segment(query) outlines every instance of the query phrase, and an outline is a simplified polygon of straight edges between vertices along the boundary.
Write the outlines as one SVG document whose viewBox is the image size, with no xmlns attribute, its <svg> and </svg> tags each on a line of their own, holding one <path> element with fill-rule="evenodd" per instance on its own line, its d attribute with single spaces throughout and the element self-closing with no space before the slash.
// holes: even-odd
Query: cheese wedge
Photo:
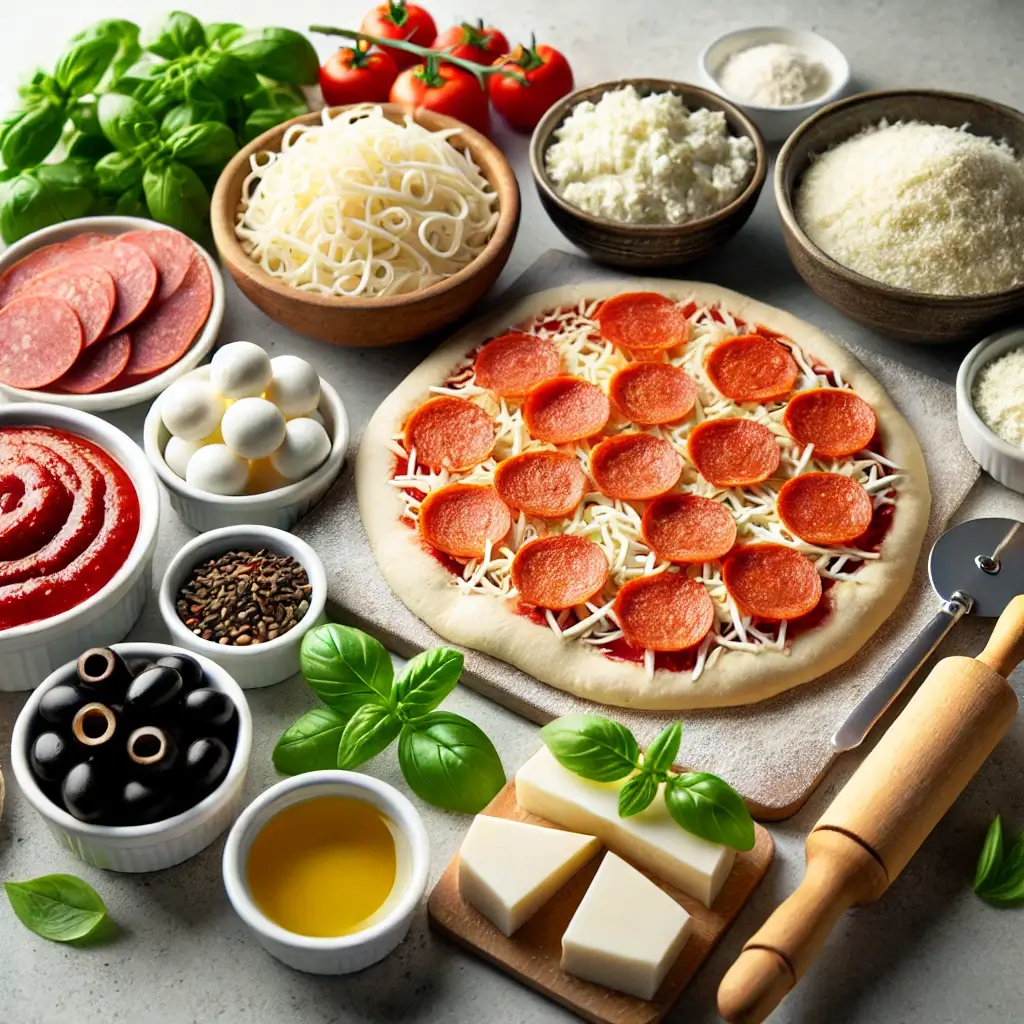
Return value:
<svg viewBox="0 0 1024 1024">
<path fill-rule="evenodd" d="M 459 872 L 459 890 L 463 899 L 474 907 L 505 935 L 510 936 L 531 917 L 585 864 L 600 850 L 600 843 L 595 837 L 479 814 L 472 824 L 460 849 Z"/>
<path fill-rule="evenodd" d="M 671 818 L 660 794 L 648 809 L 632 817 L 620 818 L 618 814 L 618 796 L 622 783 L 596 783 L 581 778 L 561 766 L 546 747 L 542 748 L 516 772 L 517 803 L 525 810 L 572 830 L 597 836 L 608 848 L 710 907 L 728 876 L 735 858 L 734 850 L 687 833 Z"/>
<path fill-rule="evenodd" d="M 690 932 L 691 916 L 659 887 L 625 861 L 609 851 L 563 935 L 561 969 L 580 978 L 647 1000 L 652 999 L 683 948 Z"/>
</svg>

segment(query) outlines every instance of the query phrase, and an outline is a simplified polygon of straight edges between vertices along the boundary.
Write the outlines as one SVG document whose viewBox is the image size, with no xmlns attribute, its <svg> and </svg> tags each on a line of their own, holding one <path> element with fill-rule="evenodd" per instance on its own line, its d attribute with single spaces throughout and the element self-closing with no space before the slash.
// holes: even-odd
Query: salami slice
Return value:
<svg viewBox="0 0 1024 1024">
<path fill-rule="evenodd" d="M 665 572 L 629 581 L 618 591 L 613 610 L 627 643 L 637 648 L 654 651 L 680 651 L 697 645 L 707 636 L 714 623 L 714 605 L 704 585 L 680 572 Z"/>
<path fill-rule="evenodd" d="M 603 337 L 618 347 L 627 351 L 642 350 L 664 350 L 684 345 L 689 339 L 691 331 L 684 307 L 663 295 L 652 292 L 629 292 L 605 300 L 598 309 L 595 317 Z"/>
<path fill-rule="evenodd" d="M 736 546 L 723 562 L 722 577 L 728 592 L 742 611 L 756 619 L 775 621 L 795 619 L 810 612 L 817 606 L 822 594 L 821 580 L 812 562 L 800 552 L 782 545 L 765 543 Z"/>
<path fill-rule="evenodd" d="M 684 464 L 682 457 L 668 441 L 642 433 L 626 433 L 607 438 L 595 447 L 591 454 L 591 474 L 601 493 L 610 498 L 629 500 L 644 500 L 656 497 L 672 489 L 678 481 Z"/>
<path fill-rule="evenodd" d="M 633 362 L 617 372 L 611 379 L 609 386 L 610 396 L 623 417 L 639 426 L 650 426 L 677 422 L 687 417 L 693 409 L 697 395 L 697 385 L 684 370 L 669 363 L 647 362 Z"/>
<path fill-rule="evenodd" d="M 75 394 L 87 394 L 103 390 L 120 376 L 128 362 L 131 348 L 130 336 L 124 331 L 102 340 L 86 349 L 81 353 L 72 368 L 51 386 L 53 390 Z"/>
<path fill-rule="evenodd" d="M 533 451 L 514 456 L 499 463 L 495 471 L 493 481 L 495 489 L 504 502 L 514 509 L 539 518 L 560 518 L 571 515 L 582 501 L 587 489 L 587 477 L 575 456 L 555 451 Z"/>
<path fill-rule="evenodd" d="M 147 377 L 177 362 L 185 353 L 202 330 L 211 310 L 213 293 L 211 273 L 205 259 L 197 251 L 182 283 L 169 299 L 148 311 L 131 330 L 132 348 L 130 360 L 125 372 L 131 377 Z"/>
<path fill-rule="evenodd" d="M 407 451 L 415 451 L 417 462 L 435 471 L 444 469 L 458 471 L 469 469 L 488 459 L 496 442 L 492 419 L 481 407 L 466 399 L 443 396 L 429 400 L 414 411 L 406 423 L 404 437 Z"/>
<path fill-rule="evenodd" d="M 14 298 L 17 293 L 34 282 L 35 278 L 62 264 L 79 258 L 82 250 L 111 241 L 111 236 L 90 232 L 85 232 L 66 241 L 45 246 L 32 252 L 8 269 L 0 279 L 0 306 Z"/>
<path fill-rule="evenodd" d="M 762 482 L 772 476 L 779 466 L 780 454 L 778 443 L 769 429 L 760 423 L 742 418 L 727 417 L 702 422 L 693 429 L 688 439 L 688 448 L 691 461 L 709 483 L 721 488 L 751 486 Z"/>
<path fill-rule="evenodd" d="M 799 367 L 789 350 L 775 340 L 754 334 L 735 337 L 725 340 L 712 349 L 705 362 L 705 369 L 714 387 L 724 396 L 736 402 L 765 402 L 783 398 L 791 392 L 799 374 Z"/>
<path fill-rule="evenodd" d="M 555 535 L 532 540 L 519 549 L 512 564 L 511 577 L 522 601 L 528 604 L 553 610 L 560 610 L 583 604 L 601 590 L 608 576 L 609 568 L 607 558 L 599 546 L 586 538 L 570 535 Z"/>
<path fill-rule="evenodd" d="M 97 265 L 108 271 L 114 280 L 116 295 L 115 309 L 107 328 L 107 334 L 115 334 L 136 321 L 145 311 L 156 293 L 157 283 L 157 272 L 155 264 L 141 249 L 114 239 L 107 244 L 96 246 L 88 255 L 90 264 Z"/>
<path fill-rule="evenodd" d="M 526 395 L 531 388 L 540 382 L 558 376 L 560 360 L 558 349 L 553 342 L 525 333 L 513 331 L 484 345 L 477 356 L 474 365 L 476 384 L 503 397 L 520 397 Z"/>
<path fill-rule="evenodd" d="M 421 535 L 428 544 L 445 553 L 459 558 L 475 558 L 484 556 L 487 542 L 497 543 L 505 537 L 511 527 L 511 514 L 494 489 L 488 486 L 456 483 L 442 487 L 432 492 L 423 500 L 419 515 L 419 527 Z"/>
<path fill-rule="evenodd" d="M 653 500 L 644 512 L 642 520 L 642 534 L 646 543 L 661 560 L 684 564 L 710 562 L 724 557 L 734 545 L 737 531 L 734 516 L 725 504 L 702 496 L 687 493 L 664 495 Z"/>
<path fill-rule="evenodd" d="M 83 347 L 82 327 L 77 315 L 68 303 L 50 296 L 30 295 L 16 299 L 0 309 L 0 381 L 13 387 L 35 390 L 50 384 L 72 367 Z"/>
<path fill-rule="evenodd" d="M 158 274 L 158 288 L 153 301 L 158 304 L 166 301 L 181 285 L 194 258 L 200 258 L 193 243 L 180 231 L 169 229 L 131 231 L 119 237 L 120 242 L 134 245 L 142 250 L 153 262 Z"/>
<path fill-rule="evenodd" d="M 544 381 L 530 390 L 523 405 L 523 418 L 533 438 L 555 444 L 564 444 L 593 436 L 603 429 L 610 416 L 610 402 L 604 392 L 596 385 L 572 376 L 561 376 Z"/>
<path fill-rule="evenodd" d="M 843 474 L 822 472 L 804 474 L 788 480 L 780 489 L 777 500 L 777 509 L 780 519 L 793 535 L 811 544 L 827 545 L 847 543 L 862 535 L 870 526 L 874 509 L 871 497 L 858 482 Z"/>
<path fill-rule="evenodd" d="M 818 388 L 798 392 L 789 402 L 783 414 L 783 425 L 794 439 L 803 445 L 813 444 L 815 453 L 831 457 L 843 457 L 859 452 L 870 445 L 876 431 L 876 416 L 870 405 L 852 391 L 839 388 Z"/>
<path fill-rule="evenodd" d="M 87 347 L 97 341 L 104 332 L 114 309 L 116 294 L 113 277 L 101 267 L 80 261 L 76 261 L 50 271 L 34 280 L 20 294 L 36 294 L 49 295 L 64 300 L 74 309 L 82 325 L 83 335 L 83 344 Z"/>
</svg>

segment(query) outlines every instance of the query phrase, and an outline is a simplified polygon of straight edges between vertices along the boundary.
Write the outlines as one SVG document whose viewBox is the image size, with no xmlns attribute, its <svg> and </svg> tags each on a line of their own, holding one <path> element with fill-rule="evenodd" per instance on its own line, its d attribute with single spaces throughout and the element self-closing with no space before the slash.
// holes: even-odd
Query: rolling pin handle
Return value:
<svg viewBox="0 0 1024 1024">
<path fill-rule="evenodd" d="M 1024 658 L 1024 593 L 1013 598 L 997 622 L 985 648 L 976 660 L 981 662 L 1005 678 L 1010 675 L 1017 666 Z"/>
</svg>

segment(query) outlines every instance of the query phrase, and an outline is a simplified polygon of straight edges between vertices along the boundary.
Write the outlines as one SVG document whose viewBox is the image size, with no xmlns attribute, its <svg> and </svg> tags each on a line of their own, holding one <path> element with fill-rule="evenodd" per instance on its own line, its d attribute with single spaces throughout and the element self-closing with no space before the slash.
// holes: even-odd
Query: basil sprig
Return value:
<svg viewBox="0 0 1024 1024">
<path fill-rule="evenodd" d="M 326 623 L 309 631 L 302 641 L 300 663 L 305 680 L 326 706 L 303 714 L 279 739 L 272 754 L 274 766 L 285 775 L 330 768 L 353 769 L 386 750 L 397 738 L 400 769 L 414 792 L 423 800 L 441 808 L 468 813 L 480 812 L 506 783 L 504 769 L 492 743 L 476 724 L 454 713 L 436 710 L 456 685 L 464 667 L 462 653 L 443 647 L 426 651 L 410 660 L 396 680 L 389 654 L 380 643 L 358 629 Z"/>
<path fill-rule="evenodd" d="M 541 738 L 558 762 L 575 774 L 592 781 L 608 783 L 626 779 L 619 791 L 619 817 L 628 817 L 641 813 L 655 801 L 662 786 L 667 811 L 681 828 L 703 838 L 742 851 L 751 849 L 755 841 L 754 825 L 742 797 L 718 776 L 704 772 L 677 773 L 671 770 L 681 745 L 682 722 L 673 723 L 656 736 L 642 756 L 631 732 L 620 723 L 595 715 L 574 715 L 558 718 L 542 728 Z"/>
<path fill-rule="evenodd" d="M 989 827 L 977 866 L 973 887 L 975 892 L 985 900 L 999 906 L 1010 906 L 1019 904 L 1024 898 L 1024 832 L 1019 833 L 1011 839 L 1001 819 L 998 815 Z"/>
<path fill-rule="evenodd" d="M 78 941 L 92 936 L 107 917 L 107 910 L 102 900 L 92 887 L 77 877 L 64 874 L 52 874 L 24 882 L 5 882 L 4 888 L 12 909 L 19 919 L 29 930 L 46 939 L 58 942 Z"/>
</svg>

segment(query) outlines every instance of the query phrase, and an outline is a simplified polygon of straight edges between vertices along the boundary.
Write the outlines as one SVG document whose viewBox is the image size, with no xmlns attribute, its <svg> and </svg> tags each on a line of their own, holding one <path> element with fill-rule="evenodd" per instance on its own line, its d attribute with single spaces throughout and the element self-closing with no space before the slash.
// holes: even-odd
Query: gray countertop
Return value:
<svg viewBox="0 0 1024 1024">
<path fill-rule="evenodd" d="M 264 955 L 227 904 L 220 881 L 220 842 L 184 865 L 151 876 L 119 876 L 87 868 L 58 847 L 13 786 L 8 771 L 9 801 L 0 824 L 0 879 L 22 879 L 58 870 L 79 874 L 99 889 L 120 929 L 113 942 L 79 950 L 46 943 L 23 930 L 0 898 L 0 1024 L 151 1024 L 400 1021 L 482 1022 L 570 1021 L 571 1015 L 429 932 L 422 912 L 403 946 L 385 962 L 355 977 L 326 979 L 297 974 Z M 1024 826 L 1024 725 L 1019 721 L 883 900 L 848 916 L 833 933 L 818 964 L 772 1019 L 783 1024 L 893 1024 L 912 1021 L 992 1023 L 1018 1017 L 1024 1009 L 1024 979 L 1019 968 L 1021 914 L 990 909 L 969 891 L 974 861 L 993 814 Z M 890 0 L 707 4 L 696 0 L 591 0 L 523 0 L 509 11 L 499 0 L 431 0 L 439 28 L 467 16 L 491 18 L 514 40 L 534 32 L 568 54 L 580 85 L 641 73 L 695 81 L 699 50 L 718 33 L 752 24 L 782 23 L 817 29 L 843 49 L 853 65 L 856 87 L 927 86 L 974 92 L 1018 107 L 1024 104 L 1018 67 L 1024 44 L 1024 6 L 1012 0 Z M 837 334 L 951 381 L 964 350 L 919 348 L 888 342 L 856 326 L 816 299 L 799 280 L 784 254 L 770 182 L 749 225 L 717 255 L 686 272 L 769 300 Z M 802 877 L 802 839 L 858 761 L 845 756 L 798 816 L 771 829 L 777 844 L 776 860 L 753 899 L 667 1019 L 680 1022 L 713 1021 L 716 985 L 745 940 Z M 290 334 L 267 320 L 231 287 L 221 339 L 251 338 L 277 354 L 289 350 L 314 360 L 341 392 L 356 424 L 364 423 L 383 384 L 397 382 L 423 349 L 333 350 Z M 95 18 L 121 16 L 145 23 L 166 6 L 156 0 L 46 0 L 4 7 L 0 27 L 1 104 L 8 106 L 19 78 L 36 62 L 51 65 L 65 38 Z M 210 0 L 190 8 L 205 19 L 302 27 L 319 20 L 354 27 L 370 2 L 310 0 L 300 17 L 271 0 Z M 499 288 L 508 284 L 549 247 L 569 248 L 538 205 L 528 173 L 526 138 L 498 128 L 494 133 L 518 172 L 524 200 L 521 232 Z M 257 728 L 246 794 L 251 798 L 276 779 L 268 757 L 276 735 L 313 700 L 295 681 L 249 695 Z M 536 747 L 536 727 L 462 688 L 451 698 L 451 708 L 472 717 L 493 737 L 510 774 Z M 424 808 L 437 877 L 459 844 L 467 819 Z M 1024 500 L 984 480 L 961 513 L 1024 517 Z M 154 572 L 159 574 L 188 532 L 166 507 Z M 0 761 L 6 769 L 10 728 L 24 696 L 0 694 Z M 983 643 L 983 624 L 968 622 L 943 651 L 975 653 Z M 367 766 L 371 773 L 404 788 L 393 753 L 385 753 Z M 152 605 L 133 632 L 133 638 L 166 638 Z M 110 417 L 138 437 L 142 410 Z"/>
</svg>

